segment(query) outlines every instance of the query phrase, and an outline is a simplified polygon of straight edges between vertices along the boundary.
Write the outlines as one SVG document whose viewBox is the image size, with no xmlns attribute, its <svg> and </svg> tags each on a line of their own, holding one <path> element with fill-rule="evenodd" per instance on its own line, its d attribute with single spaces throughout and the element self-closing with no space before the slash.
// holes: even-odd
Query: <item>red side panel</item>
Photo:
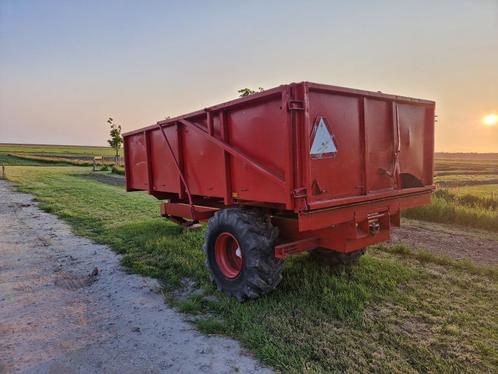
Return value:
<svg viewBox="0 0 498 374">
<path fill-rule="evenodd" d="M 286 108 L 282 108 L 281 98 L 279 96 L 270 101 L 260 102 L 252 102 L 227 112 L 227 126 L 229 130 L 229 143 L 233 146 L 271 170 L 277 175 L 284 176 L 288 154 L 288 144 L 285 137 L 288 132 L 286 118 L 287 113 Z M 231 157 L 231 169 L 232 191 L 239 199 L 278 203 L 286 203 L 286 198 L 285 190 L 247 165 L 242 161 Z"/>
<path fill-rule="evenodd" d="M 180 191 L 180 182 L 175 165 L 161 131 L 157 128 L 148 132 L 150 141 L 150 152 L 151 158 L 150 162 L 153 185 L 153 191 L 165 191 L 177 193 Z M 164 129 L 176 158 L 178 156 L 178 136 L 176 127 L 169 127 Z"/>
<path fill-rule="evenodd" d="M 182 153 L 185 177 L 193 195 L 197 195 L 209 197 L 224 197 L 224 191 L 223 151 L 204 137 L 191 129 L 182 126 L 179 129 L 181 135 L 183 152 Z M 206 133 L 208 130 L 204 119 L 194 119 L 193 122 L 206 128 Z M 216 127 L 219 127 L 217 120 Z M 215 134 L 219 134 L 218 130 Z"/>
<path fill-rule="evenodd" d="M 147 161 L 145 140 L 144 133 L 137 133 L 126 138 L 125 149 L 127 168 L 127 173 L 126 177 L 127 189 L 132 190 L 148 190 L 147 165 Z"/>
<path fill-rule="evenodd" d="M 234 198 L 240 200 L 267 203 L 288 203 L 290 194 L 281 185 L 257 171 L 246 162 L 233 156 L 211 141 L 206 134 L 210 133 L 217 139 L 223 141 L 252 160 L 262 165 L 283 180 L 285 171 L 289 169 L 289 148 L 287 108 L 283 106 L 281 92 L 277 91 L 261 100 L 256 100 L 210 113 L 211 126 L 208 126 L 206 113 L 189 117 L 188 121 L 204 131 L 204 135 L 194 128 L 177 123 L 163 126 L 164 131 L 182 171 L 192 195 L 213 198 Z M 143 132 L 125 135 L 126 141 L 130 149 L 126 167 L 131 171 L 128 185 L 128 189 L 148 189 L 148 180 L 152 181 L 152 192 L 179 193 L 182 200 L 186 198 L 174 160 L 159 127 L 146 129 L 149 153 Z"/>
</svg>

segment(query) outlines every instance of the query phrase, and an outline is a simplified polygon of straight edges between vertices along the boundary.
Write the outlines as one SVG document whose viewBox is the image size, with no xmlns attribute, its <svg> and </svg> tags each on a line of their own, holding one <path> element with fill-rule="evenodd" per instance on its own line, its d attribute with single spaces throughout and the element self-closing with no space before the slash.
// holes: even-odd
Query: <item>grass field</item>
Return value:
<svg viewBox="0 0 498 374">
<path fill-rule="evenodd" d="M 461 174 L 457 173 L 455 174 L 441 175 L 435 176 L 434 181 L 436 184 L 442 187 L 454 187 L 470 185 L 493 184 L 498 184 L 498 174 Z"/>
<path fill-rule="evenodd" d="M 443 158 L 436 158 L 435 167 L 435 176 L 434 181 L 439 188 L 433 196 L 433 202 L 427 206 L 415 208 L 404 212 L 405 217 L 414 219 L 453 224 L 498 232 L 498 155 L 494 154 L 482 155 L 458 155 L 450 156 L 446 154 Z"/>
<path fill-rule="evenodd" d="M 14 144 L 0 143 L 0 153 L 21 153 L 50 156 L 54 155 L 55 156 L 63 155 L 72 156 L 114 156 L 114 151 L 111 147 L 88 146 L 78 146 L 56 145 L 36 145 Z"/>
<path fill-rule="evenodd" d="M 20 189 L 36 196 L 42 208 L 59 216 L 69 222 L 77 233 L 109 245 L 124 255 L 123 262 L 131 271 L 156 277 L 164 281 L 166 297 L 182 311 L 190 313 L 202 332 L 228 334 L 237 338 L 267 364 L 285 373 L 370 372 L 496 372 L 498 365 L 498 269 L 479 267 L 466 262 L 460 262 L 422 252 L 411 252 L 403 246 L 390 247 L 378 246 L 370 249 L 357 266 L 348 271 L 334 271 L 315 263 L 307 256 L 296 257 L 286 262 L 283 282 L 275 292 L 258 300 L 240 304 L 215 291 L 204 268 L 202 249 L 203 232 L 181 233 L 180 229 L 158 216 L 158 201 L 143 193 L 125 193 L 122 187 L 104 184 L 94 180 L 86 167 L 29 167 L 9 166 L 7 175 Z"/>
<path fill-rule="evenodd" d="M 0 165 L 15 165 L 36 166 L 59 165 L 65 165 L 88 166 L 93 165 L 93 156 L 103 156 L 107 159 L 103 162 L 108 165 L 114 164 L 114 150 L 109 147 L 83 146 L 44 145 L 0 144 Z"/>
<path fill-rule="evenodd" d="M 485 185 L 464 186 L 452 189 L 456 194 L 469 194 L 481 197 L 489 197 L 491 198 L 498 197 L 498 184 L 483 184 Z"/>
</svg>

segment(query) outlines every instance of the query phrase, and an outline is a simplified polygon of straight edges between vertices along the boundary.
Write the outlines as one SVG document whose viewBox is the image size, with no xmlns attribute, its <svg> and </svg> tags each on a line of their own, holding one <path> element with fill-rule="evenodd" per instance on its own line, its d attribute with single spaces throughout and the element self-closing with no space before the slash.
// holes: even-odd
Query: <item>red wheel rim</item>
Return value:
<svg viewBox="0 0 498 374">
<path fill-rule="evenodd" d="M 231 234 L 227 232 L 222 232 L 217 238 L 215 244 L 215 259 L 219 268 L 225 277 L 230 278 L 236 278 L 241 272 L 243 263 L 242 252 L 239 244 L 236 238 Z"/>
</svg>

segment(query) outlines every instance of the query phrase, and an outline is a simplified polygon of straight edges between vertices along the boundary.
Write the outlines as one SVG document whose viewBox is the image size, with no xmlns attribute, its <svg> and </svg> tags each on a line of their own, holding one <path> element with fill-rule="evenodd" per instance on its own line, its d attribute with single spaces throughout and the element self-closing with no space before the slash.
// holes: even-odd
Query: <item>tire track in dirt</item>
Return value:
<svg viewBox="0 0 498 374">
<path fill-rule="evenodd" d="M 408 222 L 402 222 L 401 228 L 393 228 L 391 243 L 402 242 L 416 249 L 425 249 L 437 255 L 444 255 L 458 260 L 467 259 L 479 265 L 498 265 L 498 235 L 491 233 L 483 233 L 473 230 L 466 231 L 462 229 L 434 223 L 422 222 L 411 220 Z"/>
</svg>

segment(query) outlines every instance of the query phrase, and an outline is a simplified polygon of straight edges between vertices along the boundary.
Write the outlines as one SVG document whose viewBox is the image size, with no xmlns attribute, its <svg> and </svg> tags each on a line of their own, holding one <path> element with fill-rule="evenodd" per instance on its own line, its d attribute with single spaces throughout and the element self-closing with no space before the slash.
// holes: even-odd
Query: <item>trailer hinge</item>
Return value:
<svg viewBox="0 0 498 374">
<path fill-rule="evenodd" d="M 292 194 L 294 198 L 302 198 L 307 196 L 307 189 L 303 187 L 304 188 L 299 188 L 292 191 Z"/>
<path fill-rule="evenodd" d="M 289 100 L 288 103 L 288 109 L 289 111 L 294 110 L 304 110 L 304 102 L 299 100 Z"/>
</svg>

